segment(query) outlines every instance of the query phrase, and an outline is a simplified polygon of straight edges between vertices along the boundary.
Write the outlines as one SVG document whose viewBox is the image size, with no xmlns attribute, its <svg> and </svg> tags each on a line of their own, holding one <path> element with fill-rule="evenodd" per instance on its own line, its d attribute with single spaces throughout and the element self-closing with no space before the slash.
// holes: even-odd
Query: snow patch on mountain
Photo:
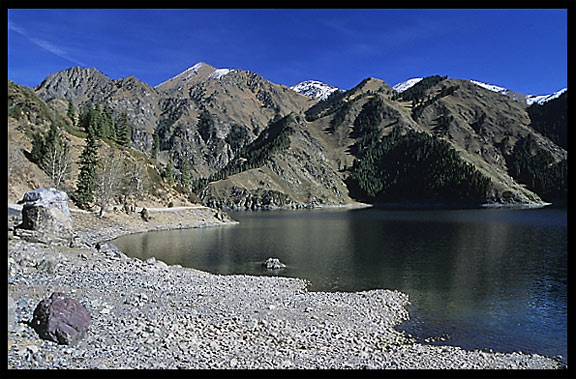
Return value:
<svg viewBox="0 0 576 379">
<path fill-rule="evenodd" d="M 311 98 L 323 100 L 329 96 L 336 91 L 344 91 L 338 88 L 316 80 L 308 80 L 299 83 L 289 88 L 295 91 Z"/>
<path fill-rule="evenodd" d="M 545 103 L 558 97 L 567 90 L 567 87 L 552 94 L 546 95 L 523 95 L 505 88 L 495 85 L 477 81 L 475 80 L 470 80 L 470 82 L 494 92 L 500 93 L 504 95 L 508 96 L 519 102 L 523 102 L 528 105 L 535 103 L 537 103 L 541 105 Z"/>
<path fill-rule="evenodd" d="M 522 103 L 526 103 L 526 97 L 527 95 L 516 92 L 503 87 L 474 80 L 469 80 L 470 82 L 493 92 L 499 93 L 508 97 L 515 101 Z"/>
<path fill-rule="evenodd" d="M 177 78 L 181 80 L 186 80 L 196 75 L 201 67 L 205 66 L 206 64 L 202 62 L 199 62 L 192 66 L 186 69 L 186 70 L 175 76 L 170 78 L 167 80 L 155 86 L 155 88 L 162 86 L 162 85 L 171 81 Z"/>
<path fill-rule="evenodd" d="M 187 79 L 196 75 L 201 68 L 206 65 L 205 63 L 201 62 L 200 62 L 190 67 L 181 73 L 174 77 L 177 77 L 183 79 Z"/>
<path fill-rule="evenodd" d="M 526 102 L 528 105 L 532 105 L 533 103 L 537 103 L 541 105 L 549 101 L 557 98 L 567 91 L 567 87 L 549 95 L 542 95 L 538 96 L 532 95 L 528 95 L 526 98 Z"/>
<path fill-rule="evenodd" d="M 396 92 L 401 93 L 405 91 L 419 82 L 424 78 L 419 77 L 417 78 L 412 78 L 397 84 L 392 87 Z"/>
<path fill-rule="evenodd" d="M 493 92 L 501 93 L 505 95 L 509 93 L 511 91 L 507 89 L 496 85 L 486 83 L 474 80 L 468 80 L 472 83 L 489 90 Z"/>
<path fill-rule="evenodd" d="M 233 71 L 235 70 L 233 69 L 223 68 L 225 69 L 217 69 L 208 76 L 207 79 L 220 79 L 224 76 L 228 74 Z"/>
</svg>

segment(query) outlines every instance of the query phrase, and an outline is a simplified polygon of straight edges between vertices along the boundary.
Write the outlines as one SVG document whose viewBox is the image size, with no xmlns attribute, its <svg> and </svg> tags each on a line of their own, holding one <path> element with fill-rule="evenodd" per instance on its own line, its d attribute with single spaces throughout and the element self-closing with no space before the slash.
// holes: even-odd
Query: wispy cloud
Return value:
<svg viewBox="0 0 576 379">
<path fill-rule="evenodd" d="M 363 23 L 359 19 L 360 14 L 356 14 L 357 17 L 345 18 L 341 17 L 324 19 L 320 21 L 327 29 L 332 30 L 344 42 L 349 41 L 352 48 L 360 52 L 364 52 L 410 47 L 417 43 L 435 43 L 441 37 L 450 33 L 455 27 L 440 20 L 420 15 L 412 15 L 401 18 L 392 17 L 395 13 L 390 13 L 386 23 L 378 20 L 382 16 L 377 13 L 374 20 L 370 19 Z M 374 16 L 367 14 L 363 17 Z"/>
<path fill-rule="evenodd" d="M 73 57 L 63 48 L 45 40 L 37 38 L 29 34 L 26 30 L 21 27 L 16 25 L 13 21 L 8 20 L 8 29 L 18 33 L 27 39 L 31 42 L 45 50 L 59 57 L 81 66 L 86 66 L 86 64 Z"/>
</svg>

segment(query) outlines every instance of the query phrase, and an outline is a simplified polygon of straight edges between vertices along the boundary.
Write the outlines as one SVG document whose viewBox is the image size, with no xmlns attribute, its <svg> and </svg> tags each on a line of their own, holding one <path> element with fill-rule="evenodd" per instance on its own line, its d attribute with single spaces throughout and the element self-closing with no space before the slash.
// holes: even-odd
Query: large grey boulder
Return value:
<svg viewBox="0 0 576 379">
<path fill-rule="evenodd" d="M 26 193 L 22 200 L 18 201 L 18 204 L 23 204 L 22 213 L 22 223 L 17 227 L 19 228 L 37 231 L 48 239 L 59 238 L 69 239 L 72 236 L 73 230 L 72 218 L 67 204 L 68 196 L 65 192 L 54 189 L 45 189 L 41 188 Z"/>
<path fill-rule="evenodd" d="M 54 292 L 48 299 L 44 299 L 39 303 L 34 311 L 31 323 L 31 327 L 38 333 L 41 338 L 68 345 L 73 344 L 83 337 L 91 323 L 91 316 L 87 309 L 75 300 L 64 293 L 60 292 Z"/>
<path fill-rule="evenodd" d="M 39 206 L 47 208 L 59 208 L 65 215 L 70 216 L 70 212 L 67 204 L 68 196 L 66 192 L 57 190 L 53 188 L 48 189 L 40 188 L 32 191 L 26 192 L 22 200 L 18 201 L 18 205 L 24 203 L 25 206 Z"/>
</svg>

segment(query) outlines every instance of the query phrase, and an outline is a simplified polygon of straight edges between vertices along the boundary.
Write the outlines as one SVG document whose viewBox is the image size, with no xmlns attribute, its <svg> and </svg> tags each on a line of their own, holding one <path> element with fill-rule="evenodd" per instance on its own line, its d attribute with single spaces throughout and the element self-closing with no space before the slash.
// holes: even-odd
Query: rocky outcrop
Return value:
<svg viewBox="0 0 576 379">
<path fill-rule="evenodd" d="M 41 189 L 43 188 L 25 193 L 24 198 L 17 203 L 23 204 L 22 213 L 22 222 L 17 228 L 35 231 L 43 240 L 48 241 L 56 239 L 62 239 L 67 240 L 72 237 L 73 229 L 72 218 L 67 204 L 68 196 L 65 192 L 52 189 Z"/>
<path fill-rule="evenodd" d="M 57 102 L 62 102 L 71 99 L 78 109 L 89 103 L 97 103 L 110 108 L 115 118 L 118 118 L 121 113 L 126 113 L 132 127 L 131 134 L 132 143 L 135 148 L 143 152 L 149 152 L 152 147 L 153 138 L 152 136 L 157 125 L 159 112 L 158 95 L 154 88 L 133 76 L 113 80 L 95 68 L 72 67 L 66 70 L 49 75 L 43 82 L 34 88 L 37 95 L 51 105 L 58 107 Z"/>
<path fill-rule="evenodd" d="M 250 210 L 265 209 L 270 210 L 274 209 L 295 208 L 304 207 L 293 200 L 286 194 L 277 191 L 257 189 L 252 192 L 247 188 L 232 186 L 224 189 L 224 191 L 214 190 L 214 187 L 207 188 L 203 195 L 203 202 L 209 207 L 227 210 Z"/>
<path fill-rule="evenodd" d="M 33 317 L 31 325 L 41 338 L 68 345 L 78 342 L 83 336 L 88 329 L 91 323 L 91 317 L 88 311 L 80 304 L 76 300 L 61 292 L 54 292 L 49 298 L 41 301 L 34 311 Z"/>
<path fill-rule="evenodd" d="M 63 71 L 51 74 L 44 79 L 39 85 L 34 88 L 39 97 L 46 101 L 53 98 L 56 98 L 64 100 L 71 99 L 76 103 L 80 103 L 88 101 L 98 101 L 97 96 L 106 92 L 113 84 L 112 80 L 96 68 L 73 67 Z"/>
</svg>

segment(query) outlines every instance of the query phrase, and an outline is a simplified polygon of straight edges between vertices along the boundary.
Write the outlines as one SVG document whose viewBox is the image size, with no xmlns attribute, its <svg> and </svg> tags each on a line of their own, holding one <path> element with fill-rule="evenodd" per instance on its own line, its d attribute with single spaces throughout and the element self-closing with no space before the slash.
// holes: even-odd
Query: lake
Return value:
<svg viewBox="0 0 576 379">
<path fill-rule="evenodd" d="M 551 356 L 562 355 L 567 363 L 567 211 L 563 209 L 391 210 L 368 208 L 351 210 L 345 209 L 249 212 L 229 212 L 240 224 L 221 227 L 153 232 L 124 236 L 112 242 L 128 255 L 145 259 L 153 256 L 170 264 L 177 264 L 219 274 L 279 275 L 307 279 L 310 291 L 357 291 L 380 288 L 401 290 L 410 296 L 410 320 L 398 327 L 416 337 L 417 341 L 460 346 L 467 349 L 481 348 L 504 352 L 520 351 Z M 278 257 L 288 267 L 279 271 L 266 271 L 260 264 L 269 257 Z M 445 340 L 430 342 L 429 337 L 440 337 Z"/>
</svg>

